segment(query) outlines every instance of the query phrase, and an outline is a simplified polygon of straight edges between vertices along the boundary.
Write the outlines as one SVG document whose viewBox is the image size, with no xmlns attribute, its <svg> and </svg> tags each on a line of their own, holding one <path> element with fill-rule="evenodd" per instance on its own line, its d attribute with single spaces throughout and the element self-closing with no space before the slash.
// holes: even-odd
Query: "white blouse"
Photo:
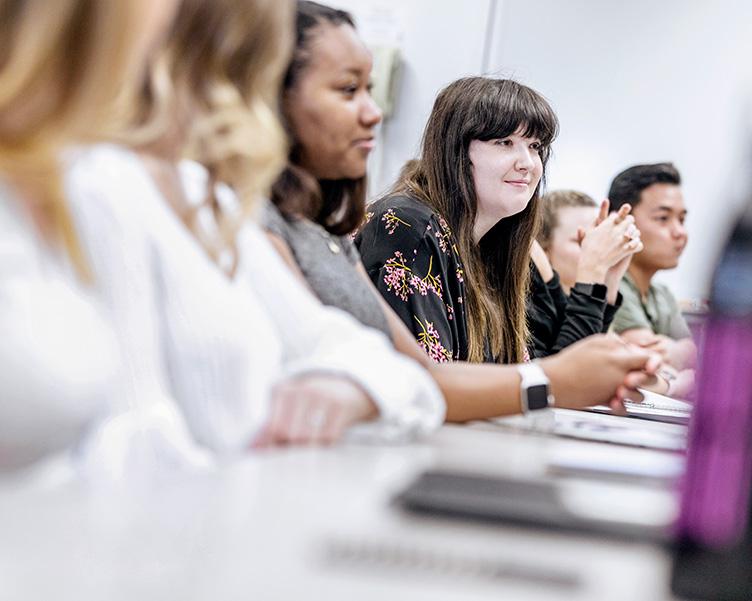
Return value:
<svg viewBox="0 0 752 601">
<path fill-rule="evenodd" d="M 82 437 L 86 428 L 105 408 L 110 378 L 116 366 L 115 341 L 92 301 L 84 292 L 64 259 L 41 240 L 29 218 L 7 188 L 0 183 L 0 470 L 25 466 L 76 444 Z"/>
<path fill-rule="evenodd" d="M 124 371 L 114 403 L 118 411 L 149 412 L 153 406 L 175 419 L 174 407 L 178 405 L 196 440 L 216 452 L 236 452 L 247 448 L 267 418 L 271 388 L 279 381 L 302 373 L 329 372 L 348 377 L 368 391 L 380 411 L 380 419 L 354 427 L 352 433 L 398 441 L 433 430 L 442 423 L 445 409 L 442 395 L 427 372 L 416 363 L 397 354 L 383 335 L 363 327 L 344 312 L 322 306 L 293 276 L 259 228 L 251 222 L 242 231 L 238 239 L 239 263 L 236 276 L 231 280 L 218 269 L 164 200 L 137 155 L 120 147 L 100 145 L 80 152 L 72 162 L 66 184 L 80 233 L 94 269 L 96 284 L 108 309 L 122 348 Z M 187 197 L 197 204 L 204 198 L 208 180 L 205 170 L 192 162 L 180 166 Z M 235 199 L 226 187 L 219 191 L 227 204 Z"/>
</svg>

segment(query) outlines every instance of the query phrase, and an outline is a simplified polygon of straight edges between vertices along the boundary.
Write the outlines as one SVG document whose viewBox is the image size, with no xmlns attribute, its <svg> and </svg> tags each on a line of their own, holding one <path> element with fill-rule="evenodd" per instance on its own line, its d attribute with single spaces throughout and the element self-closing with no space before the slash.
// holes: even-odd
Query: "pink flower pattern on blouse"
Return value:
<svg viewBox="0 0 752 601">
<path fill-rule="evenodd" d="M 443 252 L 447 253 L 450 243 L 453 247 L 453 249 L 456 253 L 456 247 L 451 243 L 452 235 L 450 228 L 444 219 L 440 215 L 437 219 L 440 226 L 439 230 L 435 232 L 436 239 L 439 246 Z"/>
<path fill-rule="evenodd" d="M 418 342 L 423 348 L 432 360 L 438 363 L 445 363 L 451 361 L 452 357 L 450 352 L 441 344 L 439 335 L 434 326 L 430 321 L 423 322 L 415 316 L 415 319 L 421 330 L 417 338 Z"/>
<path fill-rule="evenodd" d="M 384 275 L 383 279 L 388 291 L 394 292 L 397 297 L 404 301 L 408 301 L 408 296 L 417 293 L 425 297 L 431 291 L 442 299 L 442 281 L 432 273 L 433 259 L 430 259 L 428 273 L 422 278 L 415 274 L 411 267 L 407 266 L 401 252 L 395 251 L 394 256 L 389 258 L 384 266 Z"/>
<path fill-rule="evenodd" d="M 462 266 L 451 230 L 446 221 L 422 202 L 408 197 L 397 196 L 380 199 L 368 207 L 373 216 L 363 227 L 356 237 L 356 244 L 367 272 L 383 297 L 412 332 L 417 342 L 434 361 L 441 362 L 467 359 L 467 324 L 463 299 L 465 292 Z"/>
<path fill-rule="evenodd" d="M 408 227 L 412 227 L 409 223 L 399 218 L 395 213 L 394 209 L 389 209 L 382 215 L 381 221 L 385 223 L 385 228 L 388 234 L 390 235 L 394 234 L 395 230 L 401 225 Z"/>
</svg>

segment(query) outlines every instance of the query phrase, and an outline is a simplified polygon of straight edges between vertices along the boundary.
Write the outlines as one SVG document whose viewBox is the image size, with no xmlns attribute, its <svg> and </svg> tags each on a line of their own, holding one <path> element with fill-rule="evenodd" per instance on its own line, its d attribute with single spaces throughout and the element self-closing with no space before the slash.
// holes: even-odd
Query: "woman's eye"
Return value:
<svg viewBox="0 0 752 601">
<path fill-rule="evenodd" d="M 536 152 L 540 152 L 541 151 L 543 147 L 541 143 L 539 142 L 535 142 L 531 144 L 530 143 L 530 148 L 536 151 Z"/>
<path fill-rule="evenodd" d="M 373 90 L 374 86 L 374 83 L 371 81 L 370 80 L 366 87 L 367 90 L 369 94 L 371 94 Z"/>
<path fill-rule="evenodd" d="M 498 139 L 494 140 L 494 145 L 505 146 L 510 146 L 513 142 L 509 139 Z"/>
<path fill-rule="evenodd" d="M 357 92 L 358 86 L 355 84 L 349 84 L 351 85 L 344 86 L 340 88 L 340 90 L 344 95 L 349 96 L 355 96 L 353 95 Z"/>
</svg>

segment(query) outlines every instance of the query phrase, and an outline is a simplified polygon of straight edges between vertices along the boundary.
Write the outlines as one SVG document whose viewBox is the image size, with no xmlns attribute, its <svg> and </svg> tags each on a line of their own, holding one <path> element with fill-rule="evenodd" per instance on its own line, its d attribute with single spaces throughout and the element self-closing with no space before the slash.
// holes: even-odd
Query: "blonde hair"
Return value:
<svg viewBox="0 0 752 601">
<path fill-rule="evenodd" d="M 558 219 L 559 213 L 562 209 L 568 208 L 589 207 L 597 207 L 598 205 L 590 196 L 582 192 L 571 190 L 557 190 L 545 194 L 542 198 L 542 203 L 543 209 L 541 222 L 537 238 L 541 246 L 544 250 L 548 250 L 550 246 L 554 231 L 559 225 Z"/>
<path fill-rule="evenodd" d="M 259 197 L 268 194 L 272 184 L 284 167 L 287 153 L 287 140 L 279 119 L 278 100 L 282 79 L 292 51 L 293 4 L 288 0 L 184 0 L 164 55 L 154 63 L 142 100 L 135 143 L 141 145 L 152 142 L 174 130 L 176 117 L 187 102 L 196 114 L 189 126 L 184 154 L 204 165 L 209 171 L 212 182 L 224 182 L 234 189 L 241 202 L 241 213 L 230 215 L 219 211 L 212 194 L 213 185 L 208 193 L 219 218 L 224 245 L 234 250 L 237 231 L 254 208 Z M 187 225 L 207 247 L 196 229 L 194 216 L 182 216 Z M 218 249 L 206 248 L 207 252 L 216 259 Z"/>
<path fill-rule="evenodd" d="M 0 174 L 30 185 L 35 192 L 34 200 L 48 227 L 45 232 L 51 243 L 62 246 L 80 276 L 87 277 L 88 273 L 64 197 L 58 156 L 65 145 L 97 139 L 107 124 L 114 124 L 114 100 L 134 68 L 132 48 L 137 14 L 131 0 L 54 0 L 0 0 L 0 115 L 15 114 L 13 121 L 0 119 Z"/>
</svg>

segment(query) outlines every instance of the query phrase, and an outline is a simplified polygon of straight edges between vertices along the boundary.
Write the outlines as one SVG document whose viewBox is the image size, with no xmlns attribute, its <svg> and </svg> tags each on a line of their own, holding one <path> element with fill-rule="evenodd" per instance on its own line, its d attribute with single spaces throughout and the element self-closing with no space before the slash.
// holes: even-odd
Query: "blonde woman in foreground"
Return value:
<svg viewBox="0 0 752 601">
<path fill-rule="evenodd" d="M 144 58 L 170 21 L 177 2 L 136 0 L 87 1 L 81 0 L 0 0 L 0 391 L 0 470 L 20 468 L 79 443 L 87 427 L 106 409 L 110 377 L 115 370 L 116 352 L 111 333 L 88 293 L 91 274 L 69 214 L 61 178 L 61 156 L 66 146 L 101 136 L 105 123 L 112 123 L 112 101 L 135 71 L 142 69 Z"/>
</svg>

